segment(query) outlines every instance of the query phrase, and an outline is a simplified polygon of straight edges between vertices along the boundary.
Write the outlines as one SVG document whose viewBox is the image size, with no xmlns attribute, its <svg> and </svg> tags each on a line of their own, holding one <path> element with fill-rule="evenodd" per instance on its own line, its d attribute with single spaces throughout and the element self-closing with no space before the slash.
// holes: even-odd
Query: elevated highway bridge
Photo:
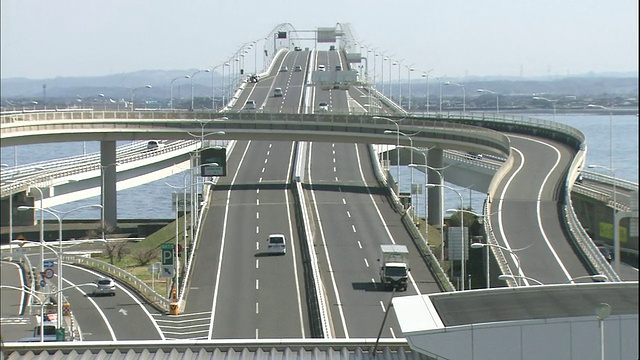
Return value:
<svg viewBox="0 0 640 360">
<path fill-rule="evenodd" d="M 497 328 L 491 334 L 495 347 L 503 346 L 496 333 L 507 330 L 503 320 L 517 321 L 520 340 L 512 345 L 521 352 L 533 347 L 551 357 L 567 343 L 576 355 L 592 350 L 589 332 L 575 335 L 565 329 L 582 322 L 595 327 L 598 321 L 591 315 L 593 302 L 612 302 L 611 293 L 621 294 L 609 322 L 620 330 L 619 341 L 606 344 L 623 355 L 638 350 L 626 344 L 637 338 L 637 300 L 623 295 L 637 291 L 637 282 L 625 283 L 603 258 L 574 215 L 570 193 L 584 162 L 584 136 L 575 129 L 539 120 L 470 115 L 450 116 L 409 116 L 387 102 L 381 115 L 365 111 L 372 102 L 355 83 L 347 89 L 318 89 L 308 83 L 318 65 L 348 69 L 355 60 L 352 42 L 347 42 L 336 51 L 279 51 L 259 83 L 244 83 L 224 112 L 176 111 L 93 111 L 2 114 L 2 146 L 51 141 L 101 141 L 101 157 L 106 197 L 115 195 L 115 186 L 116 140 L 193 140 L 193 134 L 209 135 L 235 143 L 227 161 L 231 176 L 222 177 L 208 190 L 195 241 L 185 272 L 186 281 L 176 284 L 182 317 L 162 316 L 161 335 L 171 333 L 171 340 L 137 344 L 154 351 L 189 340 L 188 351 L 246 339 L 237 345 L 259 353 L 276 352 L 305 357 L 295 339 L 325 337 L 327 347 L 308 340 L 301 341 L 329 353 L 347 343 L 340 357 L 375 353 L 379 344 L 390 357 L 458 358 L 460 347 L 483 352 L 477 339 L 455 331 L 461 326 L 478 327 L 472 315 L 449 323 L 442 312 L 437 317 L 428 303 L 447 303 L 454 309 L 457 299 L 497 298 L 509 290 L 516 298 L 500 298 L 503 303 L 525 309 L 540 298 L 534 296 L 558 288 L 564 295 L 549 318 L 533 314 L 530 318 L 546 320 L 541 326 L 563 339 L 548 347 L 548 338 L 526 326 L 527 316 L 520 313 L 481 319 Z M 400 204 L 395 183 L 369 144 L 403 145 L 425 150 L 425 162 L 438 169 L 444 165 L 444 149 L 484 153 L 507 159 L 488 186 L 483 219 L 492 261 L 513 289 L 456 291 Z M 426 310 L 409 303 L 388 318 L 390 293 L 378 290 L 375 261 L 379 244 L 404 243 L 411 248 L 411 287 L 399 299 L 420 299 Z M 274 232 L 286 233 L 291 250 L 283 257 L 264 257 L 264 238 Z M 438 198 L 442 180 L 429 173 L 429 199 Z M 87 343 L 85 349 L 104 348 L 116 354 L 124 343 Z M 585 286 L 576 283 L 595 274 L 605 276 L 610 282 Z M 430 350 L 424 331 L 438 334 L 442 345 Z M 29 185 L 10 183 L 2 186 L 3 198 Z M 17 353 L 29 348 L 48 349 L 47 345 L 15 345 L 10 348 Z M 429 205 L 429 221 L 436 223 L 443 213 Z M 328 101 L 330 113 L 317 113 L 317 101 Z M 246 100 L 255 100 L 259 111 L 242 111 Z M 280 70 L 283 64 L 303 67 L 300 73 Z M 460 290 L 465 289 L 466 274 L 462 265 Z M 284 96 L 272 97 L 274 87 L 282 87 Z M 385 102 L 372 88 L 366 87 L 378 102 Z M 397 162 L 403 164 L 409 156 L 396 153 Z M 580 311 L 568 311 L 578 297 Z M 181 327 L 181 318 L 189 321 L 193 327 Z M 425 299 L 445 291 L 444 298 Z M 412 134 L 410 143 L 398 134 Z M 388 340 L 403 335 L 407 342 Z M 367 114 L 349 115 L 354 108 Z M 544 284 L 537 291 L 532 279 Z M 374 341 L 379 330 L 384 341 Z M 395 128 L 396 137 L 384 133 Z M 565 324 L 554 328 L 549 322 Z M 407 313 L 422 314 L 413 319 Z"/>
</svg>

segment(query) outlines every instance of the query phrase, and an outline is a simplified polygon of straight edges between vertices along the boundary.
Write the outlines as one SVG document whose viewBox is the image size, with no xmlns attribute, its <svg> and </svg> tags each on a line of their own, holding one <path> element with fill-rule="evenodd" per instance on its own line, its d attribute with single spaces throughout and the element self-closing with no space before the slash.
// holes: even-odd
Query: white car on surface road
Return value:
<svg viewBox="0 0 640 360">
<path fill-rule="evenodd" d="M 112 279 L 108 278 L 101 278 L 95 281 L 96 286 L 93 290 L 93 295 L 96 296 L 104 295 L 115 296 L 116 292 L 116 288 L 115 283 Z"/>
</svg>

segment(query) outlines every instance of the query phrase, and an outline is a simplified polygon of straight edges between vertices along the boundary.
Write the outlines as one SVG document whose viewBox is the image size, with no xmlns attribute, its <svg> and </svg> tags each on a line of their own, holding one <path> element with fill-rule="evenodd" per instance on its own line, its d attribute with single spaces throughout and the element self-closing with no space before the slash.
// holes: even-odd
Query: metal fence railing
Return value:
<svg viewBox="0 0 640 360">
<path fill-rule="evenodd" d="M 158 293 L 145 283 L 134 275 L 125 270 L 106 262 L 88 257 L 73 255 L 63 255 L 62 257 L 65 262 L 78 264 L 87 267 L 92 268 L 105 273 L 127 284 L 139 294 L 149 301 L 150 304 L 155 306 L 162 311 L 168 311 L 170 306 L 170 300 Z"/>
</svg>

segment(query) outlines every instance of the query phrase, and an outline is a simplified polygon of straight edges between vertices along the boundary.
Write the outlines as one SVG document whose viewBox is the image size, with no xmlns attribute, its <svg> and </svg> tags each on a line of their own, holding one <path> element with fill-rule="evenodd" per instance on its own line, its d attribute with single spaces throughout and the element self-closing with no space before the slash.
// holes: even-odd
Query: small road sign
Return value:
<svg viewBox="0 0 640 360">
<path fill-rule="evenodd" d="M 52 260 L 44 260 L 43 263 L 43 267 L 46 268 L 53 268 L 55 266 L 55 262 Z"/>
<path fill-rule="evenodd" d="M 46 268 L 44 272 L 44 277 L 48 279 L 51 279 L 54 275 L 54 270 L 51 268 Z"/>
<path fill-rule="evenodd" d="M 43 289 L 46 285 L 46 282 L 43 278 L 41 281 L 40 279 L 40 285 Z"/>
<path fill-rule="evenodd" d="M 154 263 L 148 266 L 148 271 L 151 273 L 159 273 L 161 269 L 161 267 L 160 263 Z"/>
<path fill-rule="evenodd" d="M 174 275 L 174 269 L 173 265 L 163 265 L 162 268 L 161 277 L 168 278 L 173 277 Z"/>
</svg>

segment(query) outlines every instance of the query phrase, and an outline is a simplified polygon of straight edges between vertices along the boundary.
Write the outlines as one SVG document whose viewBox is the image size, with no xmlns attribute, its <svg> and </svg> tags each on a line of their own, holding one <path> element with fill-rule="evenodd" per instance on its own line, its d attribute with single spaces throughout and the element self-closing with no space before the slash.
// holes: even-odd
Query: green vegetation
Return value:
<svg viewBox="0 0 640 360">
<path fill-rule="evenodd" d="M 165 243 L 175 244 L 176 228 L 176 223 L 172 222 L 162 228 L 139 242 L 132 242 L 124 240 L 120 241 L 111 241 L 104 245 L 103 253 L 92 258 L 104 261 L 121 268 L 125 270 L 138 278 L 154 289 L 159 294 L 167 296 L 169 291 L 168 287 L 169 281 L 165 278 L 160 278 L 152 279 L 152 275 L 148 269 L 149 265 L 159 262 L 161 253 L 161 246 Z M 182 239 L 184 232 L 184 217 L 178 220 L 178 238 Z M 189 221 L 188 215 L 185 221 Z"/>
</svg>

